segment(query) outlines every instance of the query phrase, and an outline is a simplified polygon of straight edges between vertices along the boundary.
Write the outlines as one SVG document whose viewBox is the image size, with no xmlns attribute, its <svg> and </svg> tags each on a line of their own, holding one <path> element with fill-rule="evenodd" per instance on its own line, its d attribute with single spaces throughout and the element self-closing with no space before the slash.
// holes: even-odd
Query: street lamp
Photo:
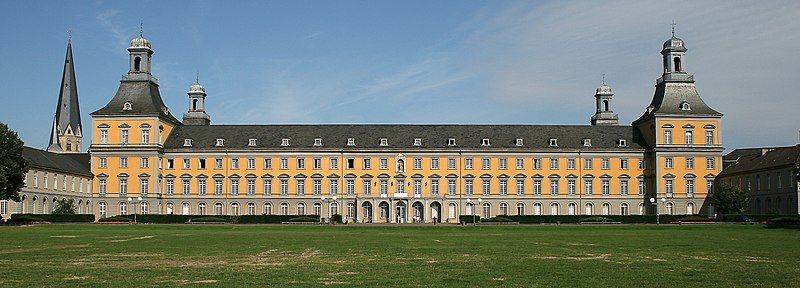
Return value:
<svg viewBox="0 0 800 288">
<path fill-rule="evenodd" d="M 478 198 L 478 208 L 482 209 L 482 204 L 481 204 L 483 200 L 481 199 L 483 198 Z M 473 224 L 475 224 L 476 220 L 475 222 L 475 217 L 473 217 Z M 473 212 L 476 214 L 476 213 L 474 210 Z"/>
<path fill-rule="evenodd" d="M 332 200 L 336 205 L 337 210 L 335 211 L 336 213 L 334 214 L 338 214 L 339 210 L 339 208 L 337 200 L 337 196 L 335 194 L 333 197 L 332 195 Z M 331 217 L 333 216 L 332 214 Z"/>
<path fill-rule="evenodd" d="M 128 196 L 127 201 L 130 206 L 132 206 L 134 214 L 134 224 L 138 223 L 137 222 L 136 207 L 136 203 L 131 204 L 132 199 L 133 200 L 130 196 L 129 198 Z M 136 199 L 140 202 L 144 199 L 140 196 Z"/>
<path fill-rule="evenodd" d="M 655 206 L 656 215 L 657 217 L 657 225 L 661 224 L 660 223 L 660 215 L 658 207 L 658 201 L 656 200 L 657 199 L 652 197 L 648 200 L 650 200 L 651 204 Z M 666 199 L 662 197 L 660 200 L 662 201 L 660 202 L 666 202 Z"/>
<path fill-rule="evenodd" d="M 328 206 L 326 201 L 326 197 L 325 196 L 321 196 L 320 199 L 322 201 L 323 205 L 324 206 L 322 209 L 322 210 L 326 209 L 324 207 L 326 207 Z M 324 224 L 324 219 L 323 215 L 320 215 L 321 219 L 320 221 L 323 221 Z M 322 214 L 324 213 L 319 213 Z M 321 210 L 320 212 L 322 212 Z"/>
<path fill-rule="evenodd" d="M 472 208 L 472 211 L 470 211 L 473 217 L 473 225 L 475 222 L 475 214 L 474 212 L 475 208 L 472 204 L 472 200 L 469 198 L 465 201 L 467 201 L 467 206 Z"/>
</svg>

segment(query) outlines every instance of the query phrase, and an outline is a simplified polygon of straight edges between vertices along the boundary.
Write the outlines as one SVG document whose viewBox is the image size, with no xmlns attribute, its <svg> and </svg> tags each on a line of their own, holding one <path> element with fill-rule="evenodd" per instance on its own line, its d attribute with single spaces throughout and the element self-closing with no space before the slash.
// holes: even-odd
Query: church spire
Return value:
<svg viewBox="0 0 800 288">
<path fill-rule="evenodd" d="M 81 152 L 82 130 L 75 71 L 73 60 L 71 34 L 68 39 L 66 56 L 60 89 L 48 151 L 55 152 Z"/>
</svg>

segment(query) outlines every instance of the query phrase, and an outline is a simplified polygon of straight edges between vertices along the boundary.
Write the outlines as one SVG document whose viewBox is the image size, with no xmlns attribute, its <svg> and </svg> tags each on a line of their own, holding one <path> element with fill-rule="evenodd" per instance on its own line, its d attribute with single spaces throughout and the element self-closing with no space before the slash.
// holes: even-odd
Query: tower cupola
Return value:
<svg viewBox="0 0 800 288">
<path fill-rule="evenodd" d="M 139 74 L 151 75 L 151 69 L 152 67 L 151 62 L 153 51 L 150 41 L 143 37 L 143 31 L 140 26 L 140 32 L 138 36 L 131 40 L 131 43 L 128 49 L 130 61 L 129 65 L 130 67 L 128 74 L 131 76 Z"/>
<path fill-rule="evenodd" d="M 210 116 L 205 111 L 205 99 L 207 95 L 204 86 L 199 83 L 199 76 L 195 83 L 190 86 L 188 91 L 189 105 L 188 112 L 183 117 L 183 123 L 186 125 L 210 125 Z"/>
<path fill-rule="evenodd" d="M 613 93 L 611 87 L 605 84 L 604 75 L 602 85 L 597 88 L 594 96 L 596 99 L 596 112 L 591 118 L 591 125 L 618 125 L 619 121 L 618 119 L 618 115 L 613 112 L 610 107 L 611 101 L 613 97 Z"/>
</svg>

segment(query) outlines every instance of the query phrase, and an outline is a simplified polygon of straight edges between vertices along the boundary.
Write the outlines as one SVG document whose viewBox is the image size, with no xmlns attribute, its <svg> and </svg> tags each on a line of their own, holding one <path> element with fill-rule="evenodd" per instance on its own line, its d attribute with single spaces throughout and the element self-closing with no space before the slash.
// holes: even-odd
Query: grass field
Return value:
<svg viewBox="0 0 800 288">
<path fill-rule="evenodd" d="M 322 286 L 439 287 L 603 287 L 626 286 L 664 287 L 732 287 L 796 287 L 800 281 L 800 230 L 766 229 L 759 225 L 703 225 L 699 226 L 645 225 L 583 226 L 442 226 L 430 227 L 365 226 L 196 225 L 44 225 L 20 227 L 0 227 L 0 287 L 29 286 L 51 287 L 74 286 L 128 287 L 133 286 L 256 286 L 265 287 L 288 286 L 318 287 Z"/>
</svg>

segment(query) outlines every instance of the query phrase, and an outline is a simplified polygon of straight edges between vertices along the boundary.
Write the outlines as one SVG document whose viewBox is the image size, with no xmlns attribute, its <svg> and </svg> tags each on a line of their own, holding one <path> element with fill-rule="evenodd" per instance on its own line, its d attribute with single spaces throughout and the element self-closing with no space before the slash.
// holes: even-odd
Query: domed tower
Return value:
<svg viewBox="0 0 800 288">
<path fill-rule="evenodd" d="M 129 51 L 130 63 L 129 75 L 133 75 L 142 74 L 151 75 L 151 62 L 153 51 L 150 41 L 144 38 L 141 28 L 138 36 L 131 40 L 130 46 L 127 50 Z"/>
<path fill-rule="evenodd" d="M 188 92 L 189 100 L 189 106 L 188 113 L 183 115 L 183 125 L 210 125 L 210 116 L 204 111 L 205 103 L 205 99 L 207 95 L 203 86 L 200 84 L 198 79 L 195 84 L 191 85 Z"/>
<path fill-rule="evenodd" d="M 591 125 L 619 125 L 618 115 L 614 113 L 610 108 L 610 104 L 613 94 L 611 87 L 606 84 L 603 76 L 603 81 L 601 86 L 597 88 L 594 96 L 596 99 L 596 112 L 591 118 Z"/>
</svg>

